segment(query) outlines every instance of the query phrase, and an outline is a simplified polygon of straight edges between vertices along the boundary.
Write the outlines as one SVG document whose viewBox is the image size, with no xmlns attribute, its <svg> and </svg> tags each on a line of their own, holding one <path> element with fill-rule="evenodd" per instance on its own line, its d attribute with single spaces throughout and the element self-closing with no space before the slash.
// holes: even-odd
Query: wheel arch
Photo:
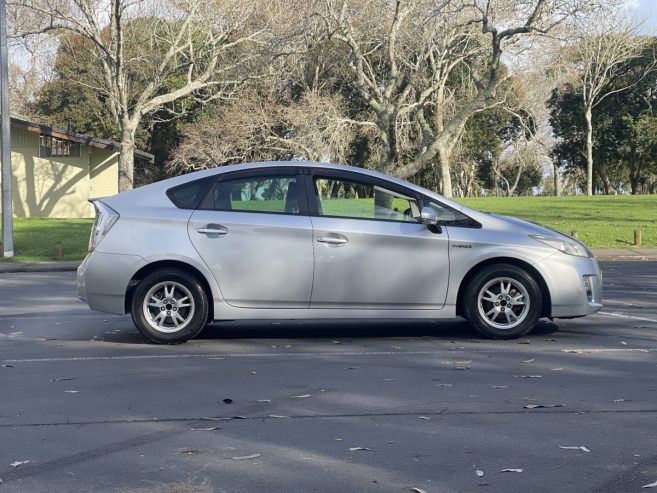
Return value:
<svg viewBox="0 0 657 493">
<path fill-rule="evenodd" d="M 195 267 L 187 263 L 176 260 L 160 260 L 149 263 L 137 271 L 129 281 L 125 296 L 124 305 L 125 313 L 130 313 L 134 291 L 139 282 L 152 273 L 158 270 L 165 269 L 177 269 L 194 276 L 199 282 L 203 288 L 208 300 L 208 324 L 214 320 L 214 299 L 210 285 L 204 275 Z"/>
<path fill-rule="evenodd" d="M 482 261 L 471 267 L 461 281 L 458 291 L 456 305 L 457 315 L 463 316 L 462 304 L 466 289 L 469 284 L 476 274 L 484 268 L 492 265 L 501 264 L 509 264 L 524 269 L 537 283 L 540 289 L 543 302 L 541 317 L 551 317 L 551 298 L 549 289 L 545 280 L 538 270 L 528 263 L 522 260 L 512 257 L 494 257 Z"/>
</svg>

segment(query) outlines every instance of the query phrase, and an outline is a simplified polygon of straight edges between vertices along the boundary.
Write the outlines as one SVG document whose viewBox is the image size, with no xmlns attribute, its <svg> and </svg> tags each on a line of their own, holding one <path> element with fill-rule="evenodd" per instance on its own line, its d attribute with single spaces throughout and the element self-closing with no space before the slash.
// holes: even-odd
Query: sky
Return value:
<svg viewBox="0 0 657 493">
<path fill-rule="evenodd" d="M 649 31 L 653 31 L 657 32 L 657 0 L 630 0 L 630 4 L 635 8 L 639 19 L 645 19 L 645 29 Z"/>
</svg>

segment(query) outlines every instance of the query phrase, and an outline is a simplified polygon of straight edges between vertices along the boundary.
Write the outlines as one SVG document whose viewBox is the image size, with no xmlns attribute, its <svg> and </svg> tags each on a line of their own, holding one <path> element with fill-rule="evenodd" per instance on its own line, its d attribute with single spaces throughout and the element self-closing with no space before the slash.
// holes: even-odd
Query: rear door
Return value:
<svg viewBox="0 0 657 493">
<path fill-rule="evenodd" d="M 295 168 L 253 170 L 221 176 L 211 189 L 188 223 L 188 234 L 194 246 L 215 277 L 225 300 L 233 306 L 255 308 L 308 308 L 312 286 L 313 261 L 312 225 L 306 213 L 307 203 L 304 189 L 300 186 L 299 177 Z"/>
<path fill-rule="evenodd" d="M 309 201 L 314 231 L 315 269 L 311 308 L 438 309 L 444 307 L 449 277 L 448 238 L 445 228 L 429 227 L 419 221 L 419 201 L 415 194 L 392 183 L 358 174 L 325 170 L 315 170 L 308 186 L 316 195 Z"/>
</svg>

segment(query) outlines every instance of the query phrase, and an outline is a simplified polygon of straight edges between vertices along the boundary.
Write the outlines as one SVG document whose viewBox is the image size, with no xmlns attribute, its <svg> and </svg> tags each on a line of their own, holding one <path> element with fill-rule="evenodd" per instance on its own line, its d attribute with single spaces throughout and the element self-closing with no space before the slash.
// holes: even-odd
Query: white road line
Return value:
<svg viewBox="0 0 657 493">
<path fill-rule="evenodd" d="M 598 312 L 599 315 L 611 316 L 612 317 L 622 318 L 641 321 L 656 323 L 657 323 L 657 320 L 639 317 L 632 316 L 614 312 Z"/>
</svg>

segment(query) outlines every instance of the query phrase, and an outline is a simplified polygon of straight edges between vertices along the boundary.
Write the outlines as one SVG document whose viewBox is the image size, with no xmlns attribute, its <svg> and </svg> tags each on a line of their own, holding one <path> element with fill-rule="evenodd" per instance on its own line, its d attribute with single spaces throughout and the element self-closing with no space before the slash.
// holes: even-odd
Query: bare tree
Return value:
<svg viewBox="0 0 657 493">
<path fill-rule="evenodd" d="M 119 191 L 133 188 L 135 133 L 143 116 L 158 111 L 184 98 L 218 99 L 224 96 L 253 74 L 251 62 L 257 54 L 256 48 L 265 42 L 270 29 L 267 14 L 274 8 L 255 0 L 188 0 L 184 2 L 169 0 L 10 0 L 8 4 L 11 10 L 15 36 L 35 36 L 63 31 L 72 32 L 90 41 L 98 68 L 98 75 L 95 89 L 106 97 L 120 131 L 121 149 L 119 161 Z"/>
<path fill-rule="evenodd" d="M 642 77 L 634 78 L 630 84 L 614 84 L 620 71 L 632 60 L 642 55 L 647 47 L 653 42 L 651 37 L 638 35 L 639 25 L 622 11 L 611 12 L 606 11 L 604 16 L 594 16 L 586 19 L 585 25 L 580 28 L 581 35 L 562 54 L 571 71 L 570 80 L 581 92 L 586 128 L 585 156 L 587 165 L 587 195 L 593 195 L 593 172 L 594 168 L 593 155 L 593 110 L 609 96 L 628 89 Z M 645 74 L 655 69 L 655 63 L 646 66 Z"/>
<path fill-rule="evenodd" d="M 438 159 L 443 194 L 451 197 L 450 158 L 468 120 L 474 113 L 499 102 L 498 87 L 504 75 L 502 55 L 510 44 L 517 43 L 519 37 L 545 35 L 561 24 L 573 18 L 591 5 L 589 0 L 532 0 L 520 2 L 509 0 L 442 0 L 438 2 L 426 0 L 388 2 L 384 0 L 369 0 L 356 3 L 348 0 L 325 0 L 323 13 L 329 37 L 343 43 L 346 58 L 353 74 L 352 85 L 371 111 L 371 122 L 376 126 L 382 150 L 378 164 L 382 170 L 406 178 L 413 176 Z M 404 143 L 412 145 L 412 150 L 403 148 Z"/>
<path fill-rule="evenodd" d="M 293 101 L 277 98 L 273 92 L 262 92 L 252 87 L 248 92 L 244 92 L 238 100 L 218 107 L 211 117 L 185 127 L 183 141 L 174 151 L 172 160 L 168 164 L 170 171 L 185 172 L 247 161 L 291 159 L 303 159 L 315 161 L 345 161 L 355 133 L 355 126 L 342 112 L 343 100 L 337 95 L 320 96 L 313 92 L 307 92 L 300 99 Z"/>
</svg>

